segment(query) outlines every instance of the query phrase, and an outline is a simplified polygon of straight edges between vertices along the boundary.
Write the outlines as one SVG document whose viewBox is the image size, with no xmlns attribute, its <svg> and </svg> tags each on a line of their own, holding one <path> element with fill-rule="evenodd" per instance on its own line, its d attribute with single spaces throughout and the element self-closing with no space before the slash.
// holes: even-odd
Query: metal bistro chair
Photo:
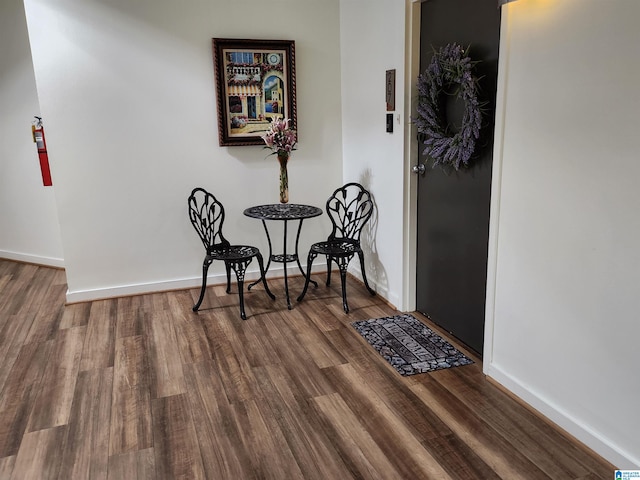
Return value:
<svg viewBox="0 0 640 480">
<path fill-rule="evenodd" d="M 364 284 L 371 295 L 375 295 L 375 291 L 369 286 L 365 273 L 364 256 L 360 243 L 361 231 L 370 218 L 373 212 L 373 204 L 370 193 L 358 183 L 348 183 L 335 190 L 326 203 L 326 211 L 333 225 L 332 231 L 326 241 L 315 243 L 311 246 L 307 260 L 307 272 L 304 288 L 297 300 L 301 301 L 304 297 L 308 288 L 313 260 L 319 255 L 325 255 L 327 263 L 327 278 L 326 285 L 330 286 L 331 276 L 331 261 L 335 262 L 339 268 L 341 279 L 343 306 L 345 313 L 349 313 L 346 292 L 346 276 L 348 264 L 354 256 L 358 254 Z"/>
<path fill-rule="evenodd" d="M 245 245 L 231 245 L 224 237 L 222 233 L 222 227 L 225 217 L 224 207 L 213 195 L 202 188 L 194 188 L 188 199 L 189 215 L 192 224 L 199 236 L 206 250 L 206 254 L 203 263 L 203 270 L 202 285 L 199 298 L 192 310 L 197 312 L 205 296 L 208 268 L 214 260 L 224 261 L 226 269 L 227 283 L 226 293 L 231 293 L 230 278 L 231 268 L 236 274 L 240 306 L 241 319 L 246 320 L 244 305 L 244 278 L 245 270 L 255 256 L 258 261 L 262 281 L 266 292 L 271 298 L 275 299 L 266 282 L 262 256 L 258 248 Z"/>
</svg>

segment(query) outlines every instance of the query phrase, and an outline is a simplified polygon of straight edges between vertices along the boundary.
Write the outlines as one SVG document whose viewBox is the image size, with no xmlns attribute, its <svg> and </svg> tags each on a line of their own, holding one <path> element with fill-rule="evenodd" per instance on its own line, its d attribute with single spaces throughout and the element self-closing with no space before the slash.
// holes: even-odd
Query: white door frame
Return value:
<svg viewBox="0 0 640 480">
<path fill-rule="evenodd" d="M 417 130 L 410 117 L 415 116 L 417 100 L 417 79 L 420 67 L 420 16 L 422 0 L 405 0 L 405 62 L 404 109 L 407 114 L 404 144 L 404 196 L 403 261 L 403 291 L 400 308 L 403 311 L 414 311 L 416 307 L 417 213 L 417 203 L 418 181 L 417 175 L 412 173 L 412 167 L 419 162 L 417 135 Z"/>
</svg>

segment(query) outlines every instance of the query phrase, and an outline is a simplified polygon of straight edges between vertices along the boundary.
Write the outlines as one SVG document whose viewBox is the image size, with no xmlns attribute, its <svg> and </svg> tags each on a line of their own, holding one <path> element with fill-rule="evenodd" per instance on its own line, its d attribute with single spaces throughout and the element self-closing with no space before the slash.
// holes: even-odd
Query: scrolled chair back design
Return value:
<svg viewBox="0 0 640 480">
<path fill-rule="evenodd" d="M 329 240 L 340 238 L 353 240 L 359 243 L 361 233 L 363 228 L 373 213 L 373 203 L 370 193 L 359 184 L 351 182 L 335 190 L 326 203 L 326 210 L 333 226 L 332 232 L 329 236 Z"/>
<path fill-rule="evenodd" d="M 189 208 L 189 216 L 192 224 L 207 251 L 215 249 L 229 248 L 229 243 L 224 237 L 222 233 L 222 228 L 225 218 L 225 211 L 223 205 L 218 201 L 214 195 L 201 188 L 194 188 L 188 202 Z"/>
</svg>

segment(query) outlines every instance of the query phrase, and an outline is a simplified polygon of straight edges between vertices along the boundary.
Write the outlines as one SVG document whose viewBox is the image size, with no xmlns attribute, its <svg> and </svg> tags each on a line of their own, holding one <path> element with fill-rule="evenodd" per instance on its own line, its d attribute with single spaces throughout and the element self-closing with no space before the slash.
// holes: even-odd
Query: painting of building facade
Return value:
<svg viewBox="0 0 640 480">
<path fill-rule="evenodd" d="M 294 41 L 237 40 L 231 39 L 214 39 L 214 63 L 216 67 L 217 95 L 220 145 L 238 145 L 263 144 L 261 137 L 275 118 L 291 118 L 291 127 L 296 128 Z"/>
</svg>

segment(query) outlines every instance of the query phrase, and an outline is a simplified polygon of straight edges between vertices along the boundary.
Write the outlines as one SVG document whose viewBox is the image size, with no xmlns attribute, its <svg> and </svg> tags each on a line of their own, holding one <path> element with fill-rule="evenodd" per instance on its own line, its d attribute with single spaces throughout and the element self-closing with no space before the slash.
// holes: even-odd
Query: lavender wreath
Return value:
<svg viewBox="0 0 640 480">
<path fill-rule="evenodd" d="M 431 62 L 425 72 L 418 77 L 418 99 L 416 123 L 418 131 L 423 135 L 425 148 L 423 153 L 433 159 L 433 165 L 451 166 L 457 170 L 463 165 L 468 166 L 478 140 L 482 123 L 481 105 L 478 99 L 478 80 L 472 73 L 474 63 L 460 45 L 453 43 L 445 46 L 434 52 Z M 459 130 L 455 133 L 448 123 L 442 107 L 442 94 L 448 94 L 449 89 L 454 85 L 458 86 L 454 94 L 465 102 L 465 109 Z"/>
</svg>

